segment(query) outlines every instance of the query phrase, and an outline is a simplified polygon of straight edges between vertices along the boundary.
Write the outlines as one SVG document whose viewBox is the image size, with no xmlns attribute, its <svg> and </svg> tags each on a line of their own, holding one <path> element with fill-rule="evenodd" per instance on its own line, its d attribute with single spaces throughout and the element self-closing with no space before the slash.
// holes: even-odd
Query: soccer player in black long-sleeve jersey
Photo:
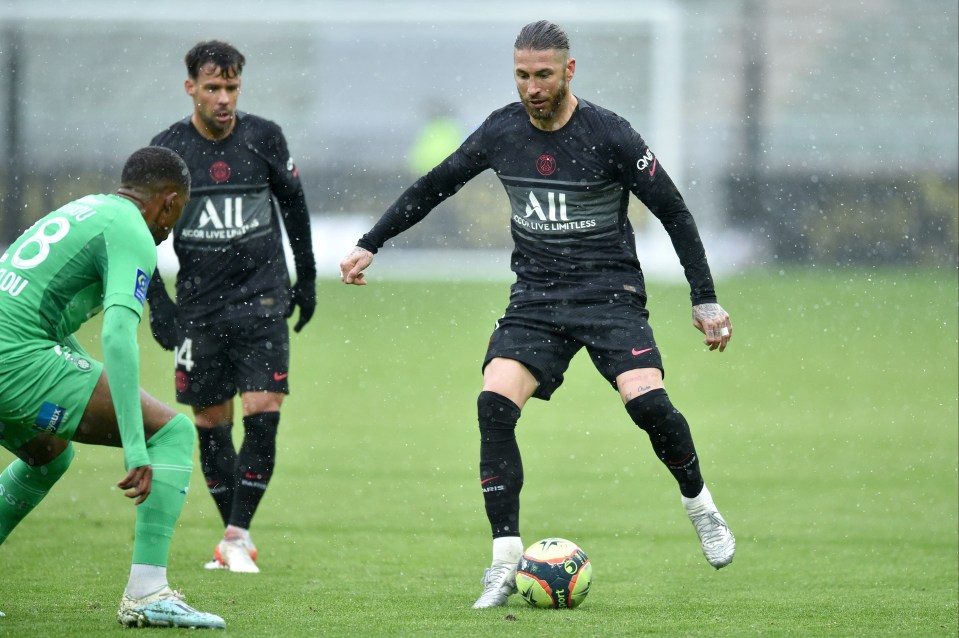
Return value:
<svg viewBox="0 0 959 638">
<path fill-rule="evenodd" d="M 699 536 L 707 561 L 718 569 L 732 562 L 735 541 L 705 486 L 687 422 L 670 401 L 663 384 L 663 363 L 649 324 L 644 281 L 627 212 L 629 193 L 641 199 L 667 230 L 690 284 L 693 324 L 704 333 L 710 350 L 724 350 L 733 332 L 728 314 L 718 305 L 712 278 L 696 225 L 682 197 L 646 143 L 623 118 L 568 92 L 575 68 L 566 34 L 556 25 L 542 20 L 523 27 L 514 46 L 514 75 L 521 100 L 494 112 L 454 153 L 407 190 L 340 264 L 344 283 L 365 285 L 363 270 L 371 264 L 374 254 L 386 241 L 420 221 L 434 207 L 483 170 L 493 168 L 509 196 L 514 249 L 511 261 L 517 280 L 511 290 L 508 308 L 494 329 L 483 366 L 484 384 L 478 399 L 480 445 L 480 481 L 493 537 L 493 560 L 483 577 L 484 591 L 473 608 L 500 607 L 515 590 L 515 569 L 523 551 L 519 523 L 519 494 L 525 478 L 514 432 L 522 407 L 531 396 L 546 400 L 559 386 L 573 354 L 585 347 L 598 371 L 619 391 L 630 418 L 648 434 L 655 452 L 677 480 L 685 508 Z"/>
<path fill-rule="evenodd" d="M 152 332 L 161 346 L 175 351 L 177 400 L 193 407 L 204 476 L 227 529 L 207 567 L 250 573 L 258 572 L 256 549 L 248 533 L 251 522 L 274 470 L 277 431 L 281 405 L 288 391 L 289 333 L 286 321 L 298 305 L 297 333 L 311 319 L 316 306 L 315 271 L 309 216 L 301 183 L 280 127 L 268 120 L 235 110 L 245 58 L 227 42 L 211 41 L 199 43 L 185 55 L 188 76 L 184 86 L 194 103 L 194 113 L 158 134 L 151 143 L 175 150 L 190 167 L 194 193 L 174 231 L 174 248 L 179 261 L 175 304 L 171 301 L 157 272 L 149 290 Z M 244 435 L 238 452 L 232 440 L 233 400 L 238 392 L 242 402 Z M 280 217 L 289 237 L 298 281 L 291 287 L 281 234 Z"/>
</svg>

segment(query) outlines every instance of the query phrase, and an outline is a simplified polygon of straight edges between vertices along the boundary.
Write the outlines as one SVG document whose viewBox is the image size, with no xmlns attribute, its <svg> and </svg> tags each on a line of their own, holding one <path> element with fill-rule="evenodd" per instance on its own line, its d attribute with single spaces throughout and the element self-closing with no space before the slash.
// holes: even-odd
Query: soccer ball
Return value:
<svg viewBox="0 0 959 638">
<path fill-rule="evenodd" d="M 516 577 L 517 590 L 529 605 L 540 608 L 574 608 L 583 602 L 590 590 L 592 571 L 592 566 L 585 552 L 573 542 L 560 538 L 547 538 L 530 545 L 525 551 L 519 562 Z"/>
</svg>

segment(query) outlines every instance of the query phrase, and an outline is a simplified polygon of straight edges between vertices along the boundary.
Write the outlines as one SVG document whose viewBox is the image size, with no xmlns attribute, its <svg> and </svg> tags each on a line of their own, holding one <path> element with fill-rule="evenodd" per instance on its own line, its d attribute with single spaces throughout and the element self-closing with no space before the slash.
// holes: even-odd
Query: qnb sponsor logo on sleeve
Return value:
<svg viewBox="0 0 959 638">
<path fill-rule="evenodd" d="M 67 410 L 63 407 L 50 402 L 44 402 L 41 406 L 39 411 L 33 428 L 35 431 L 53 434 L 57 432 L 66 418 Z"/>
<path fill-rule="evenodd" d="M 650 177 L 653 177 L 655 173 L 657 165 L 657 160 L 650 149 L 647 148 L 645 155 L 638 160 L 636 164 L 638 170 L 643 171 L 647 171 Z"/>
</svg>

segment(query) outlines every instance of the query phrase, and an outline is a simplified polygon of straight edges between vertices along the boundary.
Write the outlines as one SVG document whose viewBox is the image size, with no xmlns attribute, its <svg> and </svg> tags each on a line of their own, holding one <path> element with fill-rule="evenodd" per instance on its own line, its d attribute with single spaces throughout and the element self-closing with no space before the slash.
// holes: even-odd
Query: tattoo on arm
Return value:
<svg viewBox="0 0 959 638">
<path fill-rule="evenodd" d="M 693 316 L 695 320 L 702 321 L 706 321 L 712 319 L 722 319 L 726 313 L 718 303 L 705 303 L 693 307 Z"/>
</svg>

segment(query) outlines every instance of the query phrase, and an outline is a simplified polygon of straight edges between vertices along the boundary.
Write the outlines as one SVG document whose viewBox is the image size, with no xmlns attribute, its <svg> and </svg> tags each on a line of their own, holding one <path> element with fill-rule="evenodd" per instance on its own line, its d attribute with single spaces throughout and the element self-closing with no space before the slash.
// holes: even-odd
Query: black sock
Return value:
<svg viewBox="0 0 959 638">
<path fill-rule="evenodd" d="M 667 467 L 679 484 L 681 493 L 690 499 L 699 494 L 704 484 L 700 470 L 699 463 L 687 421 L 671 403 L 665 389 L 655 389 L 637 397 L 626 403 L 625 407 L 634 422 L 647 433 L 656 454 Z"/>
<path fill-rule="evenodd" d="M 486 511 L 494 538 L 505 536 L 519 536 L 519 497 L 524 478 L 521 458 L 515 435 L 515 428 L 521 411 L 512 401 L 494 392 L 482 391 L 478 399 L 478 418 L 481 437 L 480 452 L 480 479 L 484 497 Z"/>
<path fill-rule="evenodd" d="M 210 428 L 198 427 L 199 452 L 202 470 L 208 489 L 216 504 L 225 526 L 229 521 L 234 494 L 236 463 L 237 457 L 232 438 L 232 423 Z"/>
<path fill-rule="evenodd" d="M 277 428 L 280 416 L 279 412 L 267 412 L 243 417 L 243 421 L 245 433 L 237 461 L 236 486 L 229 524 L 240 528 L 249 529 L 251 521 L 262 498 L 274 470 Z"/>
</svg>

